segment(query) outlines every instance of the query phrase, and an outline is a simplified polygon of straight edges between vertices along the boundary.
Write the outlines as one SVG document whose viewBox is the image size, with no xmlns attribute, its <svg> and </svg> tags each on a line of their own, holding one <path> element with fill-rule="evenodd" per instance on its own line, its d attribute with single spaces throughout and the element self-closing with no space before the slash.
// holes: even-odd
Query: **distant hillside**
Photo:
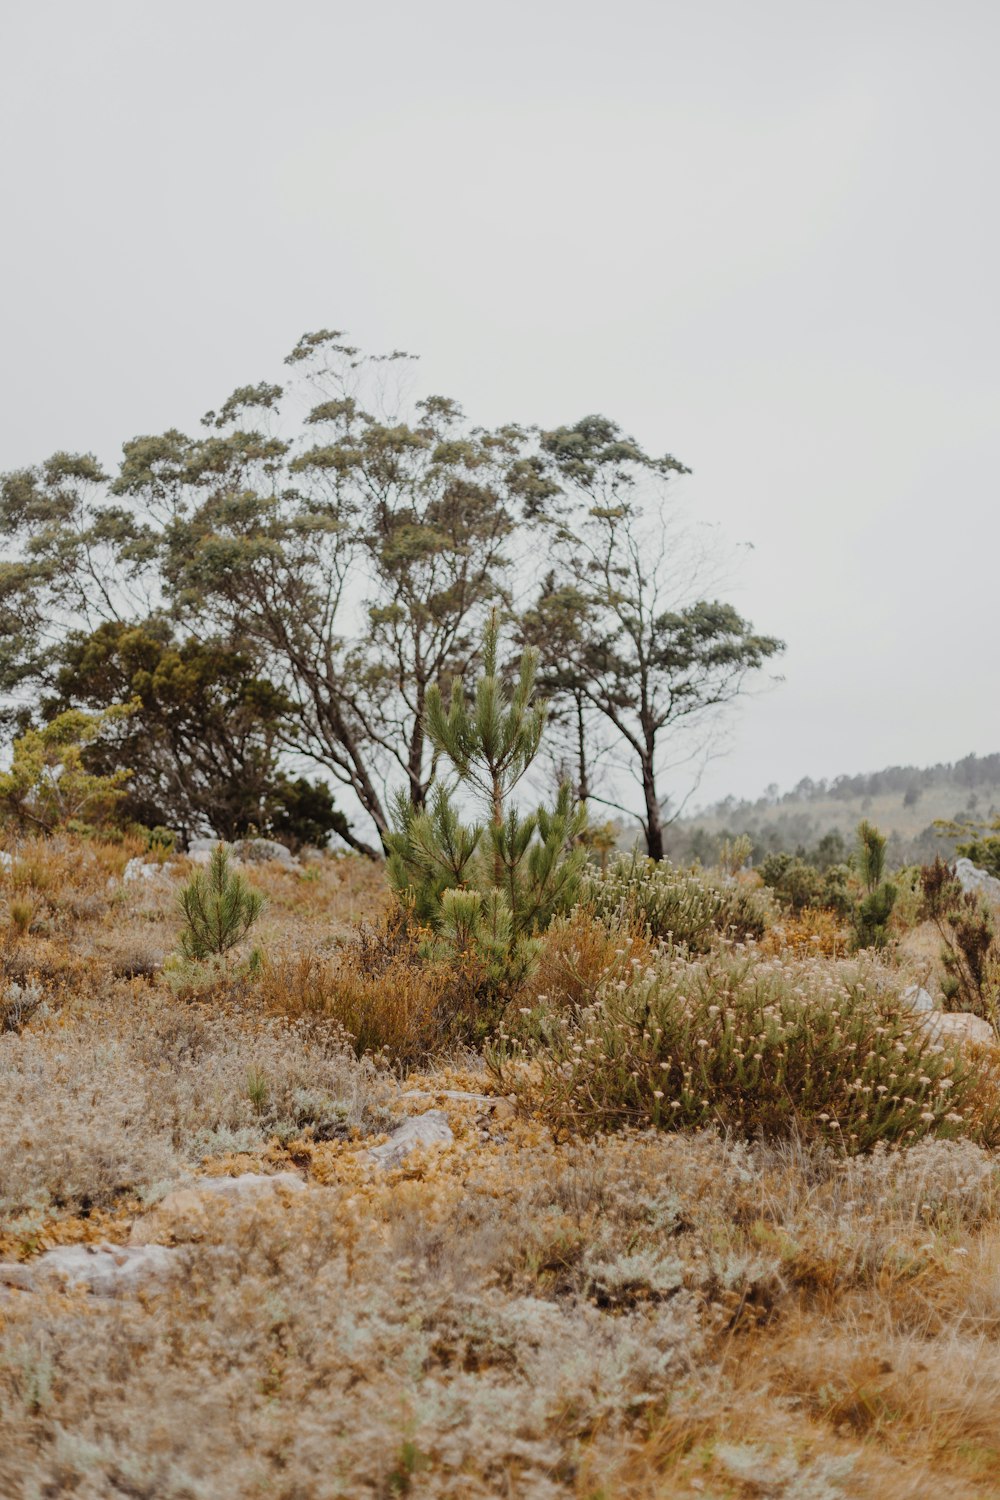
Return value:
<svg viewBox="0 0 1000 1500">
<path fill-rule="evenodd" d="M 928 860 L 937 852 L 946 857 L 953 852 L 955 840 L 934 827 L 935 821 L 986 822 L 1000 815 L 1000 753 L 983 756 L 969 755 L 954 763 L 927 767 L 892 767 L 871 773 L 838 776 L 831 781 L 802 779 L 794 789 L 781 795 L 773 785 L 756 802 L 729 797 L 671 826 L 667 850 L 677 861 L 698 858 L 707 864 L 715 860 L 721 839 L 746 832 L 753 841 L 755 863 L 771 851 L 810 851 L 827 834 L 840 833 L 849 846 L 859 819 L 867 818 L 890 836 L 889 858 L 897 864 Z"/>
</svg>

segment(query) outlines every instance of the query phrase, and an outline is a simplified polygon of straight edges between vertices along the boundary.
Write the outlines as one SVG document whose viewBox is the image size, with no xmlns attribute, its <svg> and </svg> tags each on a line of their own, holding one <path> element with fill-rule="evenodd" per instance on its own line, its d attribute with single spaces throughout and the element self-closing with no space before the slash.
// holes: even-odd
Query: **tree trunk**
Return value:
<svg viewBox="0 0 1000 1500">
<path fill-rule="evenodd" d="M 644 822 L 648 854 L 653 860 L 662 861 L 664 857 L 664 837 L 660 804 L 656 792 L 653 768 L 651 762 L 643 761 L 642 768 L 642 781 L 646 816 Z"/>
<path fill-rule="evenodd" d="M 584 713 L 584 704 L 582 695 L 576 694 L 578 773 L 577 797 L 580 803 L 586 805 L 590 792 L 587 759 L 586 728 Z"/>
</svg>

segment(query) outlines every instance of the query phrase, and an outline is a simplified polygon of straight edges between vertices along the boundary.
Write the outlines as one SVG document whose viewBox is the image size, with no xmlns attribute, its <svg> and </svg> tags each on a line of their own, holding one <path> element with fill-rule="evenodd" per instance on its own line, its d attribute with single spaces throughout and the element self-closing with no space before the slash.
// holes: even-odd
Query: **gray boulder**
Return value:
<svg viewBox="0 0 1000 1500">
<path fill-rule="evenodd" d="M 900 997 L 902 1004 L 908 1009 L 917 1013 L 933 1012 L 936 1008 L 933 998 L 926 989 L 913 983 L 903 991 Z"/>
<path fill-rule="evenodd" d="M 287 847 L 274 840 L 259 838 L 238 840 L 231 843 L 213 838 L 199 838 L 190 841 L 187 852 L 190 859 L 197 863 L 209 863 L 213 851 L 220 842 L 229 852 L 233 860 L 240 863 L 256 863 L 275 862 L 292 867 L 298 863 Z"/>
<path fill-rule="evenodd" d="M 236 1177 L 199 1178 L 188 1186 L 174 1190 L 134 1223 L 130 1235 L 131 1245 L 171 1244 L 198 1241 L 210 1235 L 215 1208 L 220 1204 L 237 1207 L 258 1207 L 272 1204 L 287 1205 L 293 1197 L 306 1191 L 305 1184 L 295 1173 L 286 1171 L 274 1174 L 246 1173 Z"/>
<path fill-rule="evenodd" d="M 287 847 L 276 841 L 263 838 L 238 840 L 232 847 L 235 858 L 250 863 L 276 862 L 287 865 L 293 865 L 298 863 Z"/>
<path fill-rule="evenodd" d="M 177 1252 L 160 1245 L 126 1246 L 104 1243 L 58 1247 L 27 1263 L 0 1264 L 0 1282 L 31 1291 L 62 1285 L 70 1289 L 84 1287 L 96 1296 L 111 1297 L 122 1295 L 165 1280 L 175 1268 Z"/>
<path fill-rule="evenodd" d="M 963 857 L 956 860 L 955 873 L 963 891 L 977 892 L 994 904 L 1000 905 L 1000 880 L 973 864 L 970 859 Z"/>
<path fill-rule="evenodd" d="M 454 1137 L 445 1115 L 439 1110 L 430 1110 L 423 1114 L 406 1120 L 393 1131 L 385 1143 L 366 1152 L 369 1160 L 383 1169 L 387 1169 L 397 1166 L 416 1148 L 450 1143 Z"/>
</svg>

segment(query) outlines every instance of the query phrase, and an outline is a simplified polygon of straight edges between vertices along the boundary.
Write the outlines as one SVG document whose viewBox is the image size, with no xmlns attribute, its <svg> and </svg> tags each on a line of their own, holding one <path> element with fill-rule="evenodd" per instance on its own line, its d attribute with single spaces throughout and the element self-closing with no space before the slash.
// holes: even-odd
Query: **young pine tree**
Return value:
<svg viewBox="0 0 1000 1500">
<path fill-rule="evenodd" d="M 455 807 L 452 790 L 437 781 L 426 809 L 417 810 L 405 796 L 397 800 L 393 830 L 388 834 L 390 884 L 415 921 L 431 929 L 436 947 L 458 957 L 472 956 L 483 968 L 487 993 L 493 997 L 514 991 L 528 971 L 537 947 L 536 935 L 547 927 L 555 914 L 573 903 L 586 853 L 579 841 L 586 825 L 586 810 L 575 804 L 568 784 L 561 788 L 554 805 L 522 814 L 511 795 L 537 754 L 545 722 L 545 708 L 532 702 L 538 653 L 526 649 L 512 690 L 507 688 L 498 669 L 499 620 L 494 609 L 484 630 L 483 671 L 470 704 L 457 681 L 447 708 L 436 688 L 429 693 L 424 727 L 435 750 L 453 766 L 458 787 L 465 787 L 482 806 L 482 822 L 464 823 Z"/>
<path fill-rule="evenodd" d="M 885 879 L 885 859 L 887 839 L 871 824 L 864 820 L 858 825 L 856 863 L 864 891 L 854 913 L 854 941 L 857 948 L 884 947 L 888 937 L 888 923 L 898 895 L 897 887 Z"/>
<path fill-rule="evenodd" d="M 263 895 L 249 886 L 242 876 L 231 869 L 229 854 L 220 842 L 212 852 L 208 870 L 197 870 L 180 894 L 179 902 L 186 924 L 180 938 L 180 949 L 186 959 L 202 960 L 213 956 L 221 957 L 242 940 L 261 913 L 264 903 Z"/>
</svg>

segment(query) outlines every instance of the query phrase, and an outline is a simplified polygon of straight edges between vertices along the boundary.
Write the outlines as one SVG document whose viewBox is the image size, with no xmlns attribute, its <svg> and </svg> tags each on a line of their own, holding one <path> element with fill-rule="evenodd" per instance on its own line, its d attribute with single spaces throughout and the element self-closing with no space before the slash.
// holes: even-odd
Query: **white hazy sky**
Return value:
<svg viewBox="0 0 1000 1500">
<path fill-rule="evenodd" d="M 992 0 L 672 0 L 345 3 L 341 0 L 171 0 L 171 4 L 7 0 L 0 8 L 0 470 L 33 462 L 57 447 L 95 451 L 109 462 L 132 434 L 191 425 L 238 384 L 280 376 L 282 357 L 305 329 L 343 327 L 365 347 L 418 351 L 427 388 L 458 397 L 476 420 L 558 423 L 598 410 L 694 469 L 685 494 L 695 514 L 756 545 L 732 599 L 759 627 L 787 639 L 783 684 L 741 709 L 729 757 L 711 767 L 701 798 L 893 763 L 926 763 L 1000 749 L 1000 695 L 997 690 L 1000 428 L 1000 210 L 997 191 L 999 6 Z"/>
</svg>

